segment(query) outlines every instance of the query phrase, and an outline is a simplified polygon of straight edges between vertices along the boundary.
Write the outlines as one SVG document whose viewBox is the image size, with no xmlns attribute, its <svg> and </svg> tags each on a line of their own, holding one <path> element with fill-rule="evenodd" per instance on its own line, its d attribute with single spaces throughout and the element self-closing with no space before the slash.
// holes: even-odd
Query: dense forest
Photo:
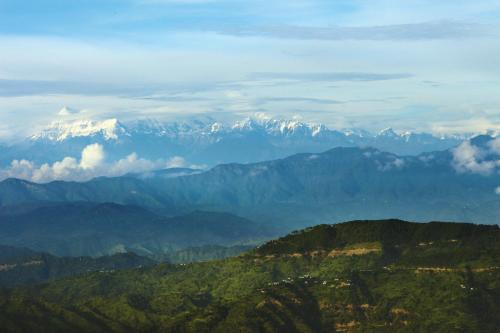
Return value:
<svg viewBox="0 0 500 333">
<path fill-rule="evenodd" d="M 334 225 L 322 225 L 295 232 L 285 237 L 272 241 L 236 257 L 219 260 L 186 264 L 162 263 L 154 266 L 112 271 L 101 271 L 60 279 L 46 284 L 3 290 L 0 297 L 0 321 L 4 332 L 301 332 L 497 332 L 500 326 L 500 229 L 496 226 L 450 223 L 410 223 L 397 220 L 380 221 L 357 221 Z"/>
</svg>

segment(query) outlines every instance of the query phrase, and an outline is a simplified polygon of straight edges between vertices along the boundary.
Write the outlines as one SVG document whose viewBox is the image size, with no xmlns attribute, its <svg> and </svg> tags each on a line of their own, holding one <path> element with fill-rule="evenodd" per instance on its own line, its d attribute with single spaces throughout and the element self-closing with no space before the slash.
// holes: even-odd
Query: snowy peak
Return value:
<svg viewBox="0 0 500 333">
<path fill-rule="evenodd" d="M 198 117 L 194 119 L 186 118 L 175 122 L 150 119 L 136 119 L 121 123 L 117 119 L 65 121 L 53 123 L 40 133 L 19 144 L 19 149 L 13 148 L 6 154 L 0 154 L 0 162 L 7 166 L 14 160 L 28 159 L 40 165 L 60 161 L 67 157 L 78 158 L 88 145 L 96 143 L 100 144 L 105 152 L 107 162 L 118 161 L 127 157 L 134 153 L 141 159 L 152 161 L 166 161 L 180 157 L 190 165 L 201 165 L 212 166 L 223 163 L 245 163 L 282 158 L 299 153 L 320 153 L 336 147 L 370 147 L 399 155 L 417 155 L 425 152 L 440 151 L 455 147 L 464 142 L 458 137 L 437 137 L 431 134 L 421 133 L 406 133 L 402 131 L 386 130 L 379 135 L 355 128 L 336 130 L 321 124 L 315 124 L 296 119 L 277 119 L 249 118 L 236 122 L 223 121 Z"/>
<path fill-rule="evenodd" d="M 372 133 L 368 132 L 367 130 L 356 128 L 345 128 L 347 129 L 343 129 L 342 132 L 345 136 L 350 137 L 350 136 L 362 138 L 369 138 L 373 137 Z"/>
<path fill-rule="evenodd" d="M 391 128 L 387 128 L 380 131 L 377 136 L 381 137 L 394 138 L 399 137 L 401 136 L 397 133 Z"/>
<path fill-rule="evenodd" d="M 243 119 L 245 120 L 235 122 L 235 123 L 232 127 L 233 130 L 238 131 L 251 131 L 261 127 L 259 123 L 255 120 L 250 118 Z"/>
<path fill-rule="evenodd" d="M 288 147 L 292 142 L 302 147 L 309 147 L 312 152 L 339 146 L 373 146 L 390 152 L 415 154 L 425 151 L 446 149 L 459 144 L 462 140 L 451 137 L 439 137 L 425 133 L 399 132 L 389 128 L 383 130 L 375 135 L 364 130 L 358 129 L 345 129 L 341 131 L 331 129 L 324 125 L 304 122 L 297 119 L 255 118 L 251 117 L 232 123 L 219 122 L 214 119 L 197 119 L 180 122 L 167 122 L 150 119 L 133 120 L 123 124 L 116 119 L 109 119 L 100 121 L 88 120 L 82 120 L 62 122 L 54 122 L 39 134 L 33 135 L 30 139 L 34 141 L 43 140 L 57 142 L 63 142 L 70 139 L 87 137 L 93 140 L 107 141 L 114 142 L 126 137 L 128 142 L 133 142 L 136 147 L 142 147 L 144 142 L 157 142 L 161 147 L 174 142 L 177 148 L 183 145 L 197 145 L 199 149 L 203 149 L 212 144 L 226 140 L 230 141 L 242 135 L 247 136 L 248 144 L 252 145 L 255 136 L 268 141 L 270 145 Z"/>
<path fill-rule="evenodd" d="M 210 133 L 218 133 L 224 131 L 224 126 L 223 124 L 218 122 L 214 122 L 210 127 Z"/>
<path fill-rule="evenodd" d="M 127 135 L 127 129 L 116 119 L 108 119 L 102 121 L 84 120 L 80 120 L 69 122 L 54 122 L 47 128 L 40 133 L 33 136 L 30 138 L 33 140 L 45 139 L 53 141 L 63 141 L 70 138 L 83 137 L 91 137 L 101 135 L 106 140 L 118 140 L 120 136 Z"/>
<path fill-rule="evenodd" d="M 306 128 L 305 124 L 299 122 L 295 120 L 279 120 L 274 119 L 268 120 L 263 121 L 262 126 L 265 130 L 267 132 L 271 134 L 288 135 L 292 135 L 302 130 L 302 131 Z"/>
<path fill-rule="evenodd" d="M 319 124 L 318 125 L 306 123 L 293 119 L 294 120 L 274 119 L 260 119 L 256 120 L 251 118 L 248 118 L 242 121 L 238 121 L 230 128 L 235 131 L 243 131 L 247 132 L 252 131 L 259 131 L 274 136 L 278 136 L 289 137 L 293 136 L 312 137 L 316 136 L 321 133 L 329 130 L 326 126 Z"/>
<path fill-rule="evenodd" d="M 153 136 L 164 136 L 170 134 L 172 130 L 157 120 L 153 119 L 141 119 L 143 120 L 138 120 L 131 123 L 127 124 L 127 129 L 130 134 L 155 135 Z"/>
</svg>

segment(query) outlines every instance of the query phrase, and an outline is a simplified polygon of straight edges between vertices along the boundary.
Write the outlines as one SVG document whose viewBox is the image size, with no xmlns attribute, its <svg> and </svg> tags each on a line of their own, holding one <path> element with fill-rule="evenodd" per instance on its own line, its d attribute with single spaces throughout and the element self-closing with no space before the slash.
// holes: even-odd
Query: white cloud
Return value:
<svg viewBox="0 0 500 333">
<path fill-rule="evenodd" d="M 500 123 L 498 120 L 485 118 L 486 117 L 473 117 L 473 114 L 467 112 L 463 112 L 464 119 L 447 119 L 443 121 L 438 121 L 431 124 L 429 128 L 432 132 L 437 133 L 446 134 L 469 133 L 484 133 L 500 131 Z M 499 114 L 497 109 L 496 112 L 491 114 Z"/>
<path fill-rule="evenodd" d="M 130 173 L 142 173 L 161 169 L 177 167 L 190 167 L 195 168 L 200 166 L 191 165 L 182 157 L 176 156 L 168 160 L 162 160 L 152 161 L 138 157 L 137 153 L 133 153 L 124 158 L 112 163 L 106 163 L 105 158 L 106 154 L 103 148 L 100 144 L 92 144 L 84 148 L 82 152 L 80 161 L 72 157 L 67 157 L 52 164 L 45 164 L 38 166 L 33 162 L 26 160 L 13 160 L 9 168 L 0 170 L 0 179 L 11 178 L 16 178 L 23 179 L 39 183 L 45 183 L 57 180 L 72 181 L 86 181 L 99 176 L 115 177 L 124 175 Z"/>
<path fill-rule="evenodd" d="M 58 113 L 59 116 L 67 116 L 77 114 L 81 111 L 79 110 L 65 106 L 63 108 L 62 107 Z"/>
<path fill-rule="evenodd" d="M 207 165 L 203 164 L 199 165 L 195 164 L 191 164 L 184 158 L 180 156 L 174 156 L 165 162 L 165 166 L 163 167 L 170 168 L 181 168 L 202 169 L 206 169 Z"/>
<path fill-rule="evenodd" d="M 188 165 L 186 161 L 183 157 L 177 156 L 175 156 L 173 157 L 167 161 L 167 166 L 170 168 L 180 168 L 187 167 Z"/>
<path fill-rule="evenodd" d="M 148 171 L 165 167 L 165 164 L 158 162 L 153 162 L 147 159 L 139 158 L 136 153 L 132 153 L 125 158 L 118 161 L 110 166 L 107 174 L 110 175 L 123 175 L 130 172 L 141 172 Z"/>
<path fill-rule="evenodd" d="M 382 161 L 376 160 L 377 167 L 379 171 L 384 171 L 382 172 L 388 171 L 394 169 L 401 169 L 405 166 L 405 162 L 404 159 L 394 157 L 390 160 L 386 161 Z M 365 155 L 365 156 L 369 157 L 366 155 Z"/>
<path fill-rule="evenodd" d="M 84 169 L 94 169 L 102 164 L 105 158 L 105 154 L 102 145 L 98 144 L 91 144 L 84 148 L 81 155 L 81 159 L 80 166 Z"/>
<path fill-rule="evenodd" d="M 496 188 L 495 191 L 496 194 L 500 195 L 500 186 Z"/>
<path fill-rule="evenodd" d="M 395 167 L 399 169 L 403 167 L 405 165 L 405 161 L 403 159 L 397 158 L 393 163 Z"/>
<path fill-rule="evenodd" d="M 493 173 L 497 167 L 500 167 L 500 160 L 494 159 L 484 160 L 484 158 L 495 151 L 487 151 L 476 146 L 472 145 L 470 141 L 465 141 L 452 151 L 453 155 L 453 167 L 459 172 L 468 172 L 486 175 Z"/>
<path fill-rule="evenodd" d="M 83 179 L 85 173 L 76 159 L 69 157 L 67 157 L 62 160 L 54 163 L 52 165 L 44 164 L 38 167 L 33 162 L 26 160 L 13 160 L 9 169 L 0 170 L 0 179 L 9 178 L 17 178 L 24 179 L 36 182 L 48 182 L 54 180 L 62 180 Z"/>
<path fill-rule="evenodd" d="M 456 39 L 469 38 L 492 34 L 494 27 L 490 27 L 483 25 L 452 21 L 433 21 L 429 22 L 425 22 L 388 25 L 364 26 L 352 26 L 348 27 L 336 26 L 324 26 L 320 27 L 302 26 L 293 26 L 289 25 L 283 26 L 239 28 L 221 30 L 220 33 L 237 36 L 261 36 L 271 38 L 278 38 L 304 40 L 328 40 L 332 41 L 341 40 L 403 40 L 414 41 L 432 39 Z"/>
<path fill-rule="evenodd" d="M 492 151 L 493 152 L 500 155 L 500 137 L 498 137 L 488 143 L 489 146 Z"/>
</svg>

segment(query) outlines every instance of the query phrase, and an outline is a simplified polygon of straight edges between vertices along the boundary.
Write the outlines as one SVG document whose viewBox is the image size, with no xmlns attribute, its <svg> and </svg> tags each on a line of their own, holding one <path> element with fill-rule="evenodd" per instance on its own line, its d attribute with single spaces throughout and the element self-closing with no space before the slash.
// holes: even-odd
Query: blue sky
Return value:
<svg viewBox="0 0 500 333">
<path fill-rule="evenodd" d="M 263 114 L 279 117 L 298 117 L 308 121 L 325 123 L 334 128 L 361 127 L 374 131 L 390 126 L 404 130 L 431 131 L 438 133 L 500 131 L 500 2 L 488 0 L 468 1 L 315 0 L 262 1 L 218 0 L 34 0 L 22 1 L 0 0 L 0 138 L 32 131 L 52 121 L 78 117 L 104 118 L 115 117 L 122 119 L 149 117 L 170 119 L 208 114 L 227 119 Z M 57 113 L 63 106 L 82 111 L 61 116 Z"/>
</svg>

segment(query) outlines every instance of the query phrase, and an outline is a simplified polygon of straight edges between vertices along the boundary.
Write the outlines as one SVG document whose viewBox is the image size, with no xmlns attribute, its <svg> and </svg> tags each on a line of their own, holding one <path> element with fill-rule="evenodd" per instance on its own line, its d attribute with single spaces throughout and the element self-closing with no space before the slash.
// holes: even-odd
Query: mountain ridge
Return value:
<svg viewBox="0 0 500 333">
<path fill-rule="evenodd" d="M 210 119 L 203 121 L 179 122 L 163 122 L 153 119 L 139 120 L 122 122 L 115 118 L 100 120 L 85 120 L 55 121 L 40 132 L 30 136 L 30 140 L 47 139 L 53 141 L 63 141 L 70 138 L 101 135 L 108 140 L 119 140 L 119 135 L 130 136 L 135 133 L 152 134 L 156 136 L 165 136 L 178 137 L 196 133 L 205 135 L 225 133 L 236 131 L 242 132 L 263 131 L 268 134 L 290 136 L 298 135 L 311 136 L 341 134 L 345 136 L 370 137 L 374 138 L 379 137 L 404 139 L 408 141 L 412 137 L 424 136 L 430 138 L 443 140 L 450 139 L 458 139 L 463 140 L 469 138 L 471 134 L 461 135 L 441 135 L 437 136 L 429 133 L 408 131 L 397 131 L 390 127 L 383 129 L 377 133 L 355 128 L 340 129 L 332 129 L 323 124 L 312 123 L 295 120 L 274 118 L 268 119 L 260 119 L 248 118 L 230 123 L 226 123 Z"/>
<path fill-rule="evenodd" d="M 139 120 L 123 122 L 115 118 L 101 120 L 77 120 L 58 122 L 22 141 L 1 148 L 0 165 L 9 166 L 13 160 L 28 160 L 34 164 L 54 163 L 68 157 L 78 158 L 87 145 L 99 144 L 103 147 L 108 161 L 117 161 L 135 153 L 140 157 L 153 161 L 181 157 L 190 164 L 212 166 L 223 163 L 249 163 L 285 157 L 296 153 L 319 152 L 335 147 L 368 146 L 403 155 L 415 155 L 425 152 L 448 149 L 459 144 L 470 136 L 437 136 L 427 133 L 401 132 L 392 130 L 374 134 L 358 129 L 333 130 L 322 124 L 317 124 L 287 119 L 255 119 L 249 118 L 229 123 L 211 119 L 176 122 L 162 122 L 155 120 Z"/>
<path fill-rule="evenodd" d="M 95 258 L 89 257 L 59 257 L 43 252 L 39 252 L 24 248 L 0 245 L 0 288 L 10 288 L 22 285 L 31 285 L 43 283 L 56 279 L 72 276 L 86 274 L 97 271 L 113 271 L 117 269 L 127 269 L 140 267 L 153 266 L 156 262 L 148 258 L 139 256 L 131 252 L 114 254 L 114 255 Z"/>
<path fill-rule="evenodd" d="M 85 183 L 67 182 L 56 182 L 41 184 L 12 180 L 0 182 L 0 204 L 4 206 L 26 202 L 59 201 L 86 201 L 109 202 L 139 206 L 168 215 L 181 214 L 194 209 L 214 211 L 226 211 L 255 220 L 260 220 L 268 223 L 289 225 L 289 221 L 309 221 L 309 225 L 329 221 L 338 221 L 368 217 L 374 219 L 395 217 L 414 220 L 458 220 L 479 222 L 492 221 L 500 208 L 496 192 L 500 182 L 496 161 L 500 158 L 493 148 L 498 139 L 484 136 L 463 144 L 458 148 L 439 152 L 424 153 L 417 156 L 401 156 L 371 148 L 339 147 L 320 153 L 303 153 L 276 160 L 247 164 L 232 163 L 219 165 L 203 172 L 195 171 L 174 177 L 165 177 L 169 172 L 152 173 L 145 177 L 133 177 L 97 178 Z"/>
<path fill-rule="evenodd" d="M 212 245 L 217 246 L 255 245 L 277 234 L 276 230 L 228 213 L 193 211 L 179 216 L 165 217 L 151 212 L 141 207 L 114 203 L 71 202 L 65 203 L 55 202 L 48 205 L 28 206 L 24 211 L 22 206 L 18 206 L 13 212 L 0 211 L 0 244 L 20 247 L 20 246 L 61 256 L 99 256 L 125 252 L 134 252 L 140 255 L 156 258 L 167 257 L 177 251 L 189 248 Z"/>
</svg>

